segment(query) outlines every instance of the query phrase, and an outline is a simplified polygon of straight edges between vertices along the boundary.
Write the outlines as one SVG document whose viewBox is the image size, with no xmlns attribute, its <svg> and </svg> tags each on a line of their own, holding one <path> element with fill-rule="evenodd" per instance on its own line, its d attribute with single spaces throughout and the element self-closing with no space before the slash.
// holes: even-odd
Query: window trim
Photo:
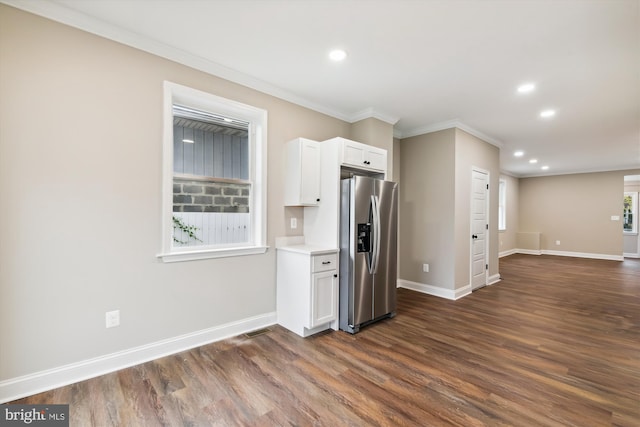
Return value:
<svg viewBox="0 0 640 427">
<path fill-rule="evenodd" d="M 245 255 L 264 254 L 267 250 L 267 129 L 267 110 L 258 108 L 164 80 L 163 91 L 163 166 L 162 189 L 162 252 L 156 255 L 164 262 L 176 262 Z M 228 245 L 221 247 L 202 246 L 190 247 L 174 247 L 172 242 L 173 230 L 172 214 L 173 210 L 173 106 L 176 102 L 193 108 L 219 113 L 249 121 L 250 164 L 249 179 L 253 185 L 250 204 L 251 220 L 251 241 L 247 243 Z"/>
</svg>

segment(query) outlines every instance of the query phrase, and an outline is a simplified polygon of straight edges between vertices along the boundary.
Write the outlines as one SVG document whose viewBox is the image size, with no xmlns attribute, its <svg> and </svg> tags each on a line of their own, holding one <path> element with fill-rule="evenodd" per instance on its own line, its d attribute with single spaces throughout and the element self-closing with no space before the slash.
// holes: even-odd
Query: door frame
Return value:
<svg viewBox="0 0 640 427">
<path fill-rule="evenodd" d="M 469 198 L 470 202 L 469 217 L 469 223 L 470 225 L 469 232 L 469 286 L 471 291 L 474 291 L 473 280 L 473 242 L 470 237 L 473 232 L 473 215 L 472 211 L 473 199 L 473 178 L 474 172 L 477 172 L 486 175 L 486 180 L 488 187 L 485 191 L 485 218 L 487 226 L 485 237 L 484 259 L 485 265 L 489 266 L 489 242 L 490 238 L 489 233 L 491 229 L 490 214 L 490 193 L 491 189 L 490 180 L 490 171 L 473 165 L 471 168 L 470 180 L 471 184 Z M 484 273 L 485 281 L 484 285 L 477 288 L 478 289 L 488 286 L 489 279 L 489 269 L 485 268 Z"/>
</svg>

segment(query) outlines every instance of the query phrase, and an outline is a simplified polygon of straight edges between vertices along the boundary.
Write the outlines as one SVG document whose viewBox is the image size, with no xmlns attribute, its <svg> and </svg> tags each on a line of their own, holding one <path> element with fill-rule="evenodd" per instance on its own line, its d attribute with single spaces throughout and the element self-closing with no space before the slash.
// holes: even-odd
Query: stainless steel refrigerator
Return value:
<svg viewBox="0 0 640 427">
<path fill-rule="evenodd" d="M 340 329 L 352 333 L 357 333 L 361 327 L 386 317 L 393 317 L 396 313 L 397 243 L 397 183 L 364 176 L 355 176 L 341 181 L 340 240 L 340 262 L 339 325 Z"/>
</svg>

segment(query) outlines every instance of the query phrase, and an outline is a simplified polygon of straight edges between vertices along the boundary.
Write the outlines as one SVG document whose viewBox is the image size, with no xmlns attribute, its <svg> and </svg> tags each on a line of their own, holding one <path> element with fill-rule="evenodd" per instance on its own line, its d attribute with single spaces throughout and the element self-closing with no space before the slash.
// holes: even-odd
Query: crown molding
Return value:
<svg viewBox="0 0 640 427">
<path fill-rule="evenodd" d="M 187 66 L 281 99 L 312 110 L 350 123 L 354 121 L 354 116 L 345 113 L 305 99 L 290 92 L 249 75 L 177 48 L 84 14 L 49 0 L 0 0 L 0 2 L 16 8 L 105 38 Z M 390 117 L 375 113 L 377 118 L 384 121 L 388 121 Z"/>
<path fill-rule="evenodd" d="M 370 118 L 374 118 L 382 121 L 389 124 L 394 125 L 398 122 L 398 118 L 376 110 L 373 108 L 369 108 L 356 113 L 349 119 L 349 123 L 354 123 L 358 121 Z"/>
<path fill-rule="evenodd" d="M 623 165 L 618 167 L 600 168 L 588 168 L 576 170 L 566 170 L 552 171 L 536 173 L 523 173 L 516 176 L 519 178 L 536 178 L 554 176 L 570 175 L 589 174 L 603 173 L 614 172 L 621 172 L 628 171 L 632 174 L 637 174 L 634 172 L 639 170 L 627 165 Z"/>
<path fill-rule="evenodd" d="M 403 139 L 415 136 L 431 133 L 447 129 L 454 128 L 460 123 L 457 119 L 447 121 L 434 123 L 427 125 L 399 132 L 399 137 Z"/>
<path fill-rule="evenodd" d="M 400 138 L 406 138 L 425 134 L 452 128 L 458 128 L 486 142 L 499 148 L 503 148 L 505 143 L 471 127 L 462 122 L 458 119 L 451 119 L 453 120 L 435 123 L 401 132 L 398 133 Z"/>
</svg>

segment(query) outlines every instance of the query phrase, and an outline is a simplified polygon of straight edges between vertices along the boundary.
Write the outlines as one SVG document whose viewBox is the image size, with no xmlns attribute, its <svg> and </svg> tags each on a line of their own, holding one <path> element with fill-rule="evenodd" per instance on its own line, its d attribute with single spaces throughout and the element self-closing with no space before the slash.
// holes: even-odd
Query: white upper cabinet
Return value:
<svg viewBox="0 0 640 427">
<path fill-rule="evenodd" d="M 319 142 L 303 138 L 298 138 L 287 143 L 287 156 L 285 196 L 285 206 L 317 206 L 320 202 L 321 162 Z"/>
<path fill-rule="evenodd" d="M 342 164 L 346 166 L 375 171 L 386 172 L 387 166 L 387 154 L 386 150 L 349 140 L 341 138 Z"/>
</svg>

